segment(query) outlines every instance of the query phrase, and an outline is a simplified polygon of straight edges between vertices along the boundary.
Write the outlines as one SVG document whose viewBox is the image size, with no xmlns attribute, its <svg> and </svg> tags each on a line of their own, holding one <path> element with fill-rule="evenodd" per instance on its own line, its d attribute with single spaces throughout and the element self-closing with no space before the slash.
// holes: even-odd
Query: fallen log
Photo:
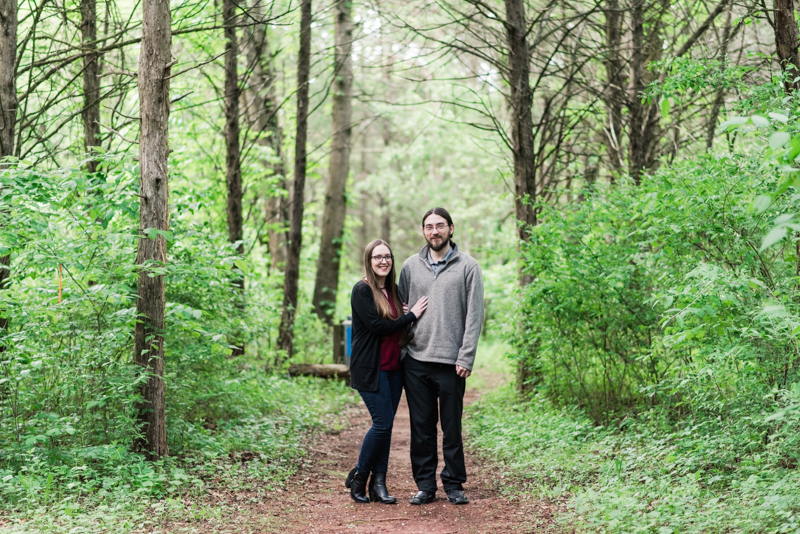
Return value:
<svg viewBox="0 0 800 534">
<path fill-rule="evenodd" d="M 290 366 L 288 370 L 289 376 L 310 376 L 324 378 L 349 379 L 350 375 L 349 369 L 346 365 L 340 364 L 296 364 Z"/>
</svg>

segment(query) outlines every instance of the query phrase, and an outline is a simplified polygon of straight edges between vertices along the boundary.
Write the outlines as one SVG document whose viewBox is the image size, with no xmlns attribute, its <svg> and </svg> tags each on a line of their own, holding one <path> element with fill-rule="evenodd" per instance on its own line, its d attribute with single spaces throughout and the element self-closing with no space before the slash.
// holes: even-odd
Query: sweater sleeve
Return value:
<svg viewBox="0 0 800 534">
<path fill-rule="evenodd" d="M 457 359 L 456 364 L 467 369 L 472 370 L 484 317 L 484 293 L 481 269 L 476 263 L 467 273 L 465 282 L 467 299 L 467 310 L 465 324 L 464 335 Z"/>
<path fill-rule="evenodd" d="M 396 320 L 385 319 L 379 315 L 371 291 L 368 286 L 364 285 L 355 289 L 352 293 L 351 298 L 351 304 L 353 313 L 358 315 L 372 334 L 377 337 L 382 337 L 387 335 L 406 326 L 416 320 L 415 315 L 410 312 Z"/>
</svg>

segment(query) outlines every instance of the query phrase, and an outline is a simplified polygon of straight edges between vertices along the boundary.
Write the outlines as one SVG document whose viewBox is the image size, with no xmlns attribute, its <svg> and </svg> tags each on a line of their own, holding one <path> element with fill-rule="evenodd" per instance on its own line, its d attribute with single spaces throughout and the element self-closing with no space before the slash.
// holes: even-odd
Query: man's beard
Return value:
<svg viewBox="0 0 800 534">
<path fill-rule="evenodd" d="M 442 236 L 441 238 L 442 240 L 439 245 L 435 245 L 430 241 L 432 240 L 425 238 L 431 250 L 438 252 L 445 248 L 449 244 L 451 235 L 446 237 Z"/>
</svg>

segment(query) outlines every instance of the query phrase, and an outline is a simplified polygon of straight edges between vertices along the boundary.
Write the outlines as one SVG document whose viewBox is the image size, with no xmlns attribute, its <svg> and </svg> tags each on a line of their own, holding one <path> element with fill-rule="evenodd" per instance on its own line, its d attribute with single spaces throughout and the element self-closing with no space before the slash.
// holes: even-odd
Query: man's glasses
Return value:
<svg viewBox="0 0 800 534">
<path fill-rule="evenodd" d="M 444 223 L 439 223 L 434 226 L 432 225 L 425 225 L 424 228 L 425 232 L 431 232 L 435 229 L 440 232 L 444 230 L 448 225 Z"/>
<path fill-rule="evenodd" d="M 384 261 L 388 263 L 392 263 L 393 259 L 392 255 L 375 255 L 377 256 L 372 256 L 371 259 L 377 263 L 380 263 Z"/>
</svg>

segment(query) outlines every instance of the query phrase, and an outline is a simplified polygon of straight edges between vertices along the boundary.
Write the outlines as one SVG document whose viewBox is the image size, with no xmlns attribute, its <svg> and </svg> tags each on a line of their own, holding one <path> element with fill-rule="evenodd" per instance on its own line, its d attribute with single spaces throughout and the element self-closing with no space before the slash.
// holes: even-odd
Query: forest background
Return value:
<svg viewBox="0 0 800 534">
<path fill-rule="evenodd" d="M 392 243 L 398 263 L 421 247 L 420 216 L 429 206 L 446 206 L 454 216 L 458 247 L 479 259 L 486 279 L 487 345 L 513 362 L 518 385 L 474 406 L 469 429 L 473 442 L 517 480 L 522 491 L 565 504 L 563 521 L 575 529 L 629 532 L 787 532 L 800 530 L 797 465 L 800 416 L 800 226 L 798 222 L 798 28 L 793 0 L 709 3 L 662 0 L 369 2 L 221 2 L 0 1 L 0 154 L 3 158 L 0 213 L 0 496 L 7 516 L 47 530 L 53 516 L 91 529 L 100 513 L 134 529 L 149 501 L 180 507 L 178 498 L 223 477 L 230 488 L 286 479 L 303 453 L 301 436 L 323 426 L 352 397 L 343 385 L 284 378 L 288 364 L 331 361 L 331 326 L 347 316 L 349 289 L 360 276 L 363 246 L 378 236 Z M 242 471 L 230 467 L 244 450 L 256 456 Z"/>
</svg>

